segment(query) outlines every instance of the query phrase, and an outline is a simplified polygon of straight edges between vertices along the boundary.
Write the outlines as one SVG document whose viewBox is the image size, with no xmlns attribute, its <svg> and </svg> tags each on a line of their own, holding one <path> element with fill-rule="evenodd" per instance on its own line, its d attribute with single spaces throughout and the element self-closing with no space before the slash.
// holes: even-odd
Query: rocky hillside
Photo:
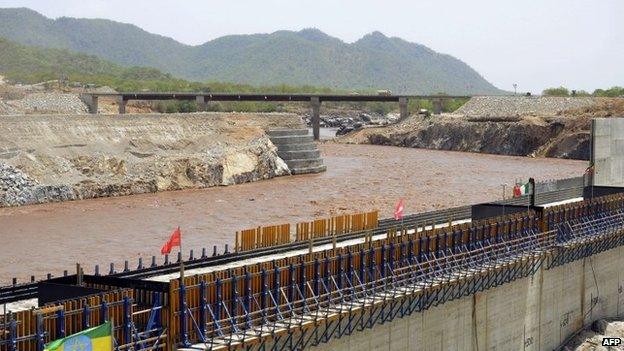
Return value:
<svg viewBox="0 0 624 351">
<path fill-rule="evenodd" d="M 264 130 L 271 127 L 302 127 L 301 118 L 288 114 L 210 114 L 109 116 L 79 115 L 68 116 L 52 115 L 0 116 L 0 207 L 69 200 L 192 188 L 200 188 L 254 181 L 289 174 L 288 166 L 277 155 L 275 146 L 270 142 Z"/>
<path fill-rule="evenodd" d="M 611 117 L 624 116 L 624 99 L 595 98 L 578 100 L 565 98 L 541 98 L 509 97 L 505 98 L 489 97 L 481 97 L 469 102 L 454 114 L 428 117 L 420 116 L 413 116 L 402 122 L 383 128 L 367 128 L 347 135 L 338 140 L 345 143 L 365 143 L 420 148 L 474 152 L 508 155 L 589 159 L 589 140 L 590 120 L 594 117 Z M 525 104 L 530 107 L 517 109 Z"/>
<path fill-rule="evenodd" d="M 265 85 L 285 84 L 294 85 L 308 85 L 350 89 L 388 89 L 400 93 L 497 94 L 501 92 L 465 63 L 449 55 L 438 53 L 422 45 L 408 42 L 399 38 L 389 38 L 378 32 L 370 33 L 351 45 L 315 29 L 307 29 L 296 32 L 286 31 L 264 34 L 225 36 L 197 46 L 188 46 L 169 38 L 149 33 L 133 25 L 99 19 L 60 18 L 53 20 L 27 8 L 0 9 L 0 36 L 22 44 L 64 49 L 100 57 L 121 65 L 153 67 L 182 78 L 198 81 L 218 81 Z"/>
</svg>

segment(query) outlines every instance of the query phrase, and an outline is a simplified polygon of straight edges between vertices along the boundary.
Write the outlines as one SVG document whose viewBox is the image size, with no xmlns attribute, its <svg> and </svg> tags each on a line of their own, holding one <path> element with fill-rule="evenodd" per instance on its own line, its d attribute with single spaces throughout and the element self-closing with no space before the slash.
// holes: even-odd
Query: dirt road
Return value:
<svg viewBox="0 0 624 351">
<path fill-rule="evenodd" d="M 407 213 L 411 213 L 501 198 L 501 183 L 513 183 L 514 179 L 532 176 L 538 180 L 581 175 L 587 162 L 557 159 L 537 159 L 368 145 L 348 145 L 322 144 L 321 148 L 328 171 L 322 174 L 287 177 L 233 186 L 159 193 L 0 209 L 0 268 L 0 284 L 7 284 L 14 275 L 22 280 L 34 273 L 38 278 L 49 272 L 58 275 L 66 268 L 71 272 L 77 261 L 83 264 L 90 273 L 94 264 L 106 267 L 111 260 L 119 268 L 124 259 L 129 259 L 134 267 L 139 256 L 147 260 L 152 255 L 159 255 L 159 248 L 176 226 L 182 227 L 185 250 L 206 248 L 233 242 L 235 231 L 261 225 L 310 220 L 315 217 L 380 209 L 382 219 L 391 216 L 394 204 L 401 197 L 405 199 Z"/>
</svg>

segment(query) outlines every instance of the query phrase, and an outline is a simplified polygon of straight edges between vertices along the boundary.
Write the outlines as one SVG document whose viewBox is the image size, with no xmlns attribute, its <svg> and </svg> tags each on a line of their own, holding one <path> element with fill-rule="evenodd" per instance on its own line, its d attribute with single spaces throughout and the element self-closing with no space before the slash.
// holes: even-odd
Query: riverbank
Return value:
<svg viewBox="0 0 624 351">
<path fill-rule="evenodd" d="M 289 174 L 289 170 L 264 131 L 273 128 L 302 128 L 301 118 L 292 114 L 195 113 L 191 114 L 78 115 L 40 115 L 0 116 L 0 207 L 25 205 L 41 203 L 127 195 L 193 188 L 201 188 L 242 183 Z"/>
<path fill-rule="evenodd" d="M 416 148 L 462 151 L 504 155 L 578 159 L 585 160 L 589 159 L 591 119 L 597 117 L 624 117 L 624 98 L 508 97 L 477 97 L 472 99 L 452 114 L 432 115 L 413 115 L 403 121 L 386 127 L 364 128 L 336 139 L 340 142 L 345 143 L 386 145 Z"/>
</svg>

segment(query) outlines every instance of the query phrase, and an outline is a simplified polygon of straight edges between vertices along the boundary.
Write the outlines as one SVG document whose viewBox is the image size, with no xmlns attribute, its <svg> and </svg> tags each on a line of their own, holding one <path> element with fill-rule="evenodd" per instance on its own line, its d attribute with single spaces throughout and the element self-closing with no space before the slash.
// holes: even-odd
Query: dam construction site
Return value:
<svg viewBox="0 0 624 351">
<path fill-rule="evenodd" d="M 624 351 L 624 97 L 623 42 L 624 2 L 616 0 L 593 2 L 550 0 L 522 2 L 472 1 L 269 1 L 51 1 L 3 0 L 0 6 L 0 351 Z"/>
<path fill-rule="evenodd" d="M 343 143 L 314 141 L 300 116 L 290 113 L 200 113 L 175 115 L 139 114 L 110 115 L 88 114 L 2 115 L 3 177 L 0 216 L 6 228 L 20 235 L 3 246 L 3 264 L 13 266 L 11 284 L 0 287 L 0 351 L 42 351 L 50 343 L 110 322 L 114 350 L 297 350 L 310 349 L 349 350 L 355 348 L 402 350 L 543 350 L 582 342 L 588 326 L 618 317 L 623 306 L 621 268 L 624 263 L 624 192 L 622 170 L 624 123 L 619 118 L 596 118 L 586 128 L 588 161 L 537 159 Z M 36 248 L 36 259 L 22 263 L 24 247 Z M 41 238 L 36 233 L 45 228 L 58 232 Z M 516 180 L 516 186 L 500 185 L 504 179 Z M 404 215 L 404 206 L 416 209 Z"/>
</svg>

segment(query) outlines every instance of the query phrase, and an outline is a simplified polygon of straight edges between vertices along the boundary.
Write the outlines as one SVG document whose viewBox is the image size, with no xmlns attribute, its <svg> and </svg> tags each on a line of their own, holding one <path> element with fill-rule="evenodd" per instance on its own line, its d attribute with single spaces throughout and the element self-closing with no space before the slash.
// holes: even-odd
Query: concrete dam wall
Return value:
<svg viewBox="0 0 624 351">
<path fill-rule="evenodd" d="M 593 151 L 591 155 L 591 163 L 595 165 L 594 180 L 594 185 L 613 186 L 624 186 L 624 119 L 620 118 L 615 119 L 611 118 L 597 118 L 592 121 L 592 137 Z"/>
<path fill-rule="evenodd" d="M 300 118 L 290 114 L 198 113 L 194 114 L 150 115 L 75 115 L 68 116 L 50 115 L 0 116 L 0 206 L 10 206 L 77 199 L 122 195 L 189 188 L 200 188 L 246 182 L 289 174 L 289 170 L 264 131 L 271 128 L 290 128 L 302 126 Z"/>
<path fill-rule="evenodd" d="M 533 275 L 456 300 L 450 301 L 427 310 L 377 325 L 312 348 L 318 350 L 553 350 L 577 330 L 599 318 L 619 316 L 624 310 L 624 296 L 622 289 L 624 278 L 621 268 L 624 264 L 624 248 L 618 247 L 601 253 L 549 269 L 543 264 Z"/>
</svg>

